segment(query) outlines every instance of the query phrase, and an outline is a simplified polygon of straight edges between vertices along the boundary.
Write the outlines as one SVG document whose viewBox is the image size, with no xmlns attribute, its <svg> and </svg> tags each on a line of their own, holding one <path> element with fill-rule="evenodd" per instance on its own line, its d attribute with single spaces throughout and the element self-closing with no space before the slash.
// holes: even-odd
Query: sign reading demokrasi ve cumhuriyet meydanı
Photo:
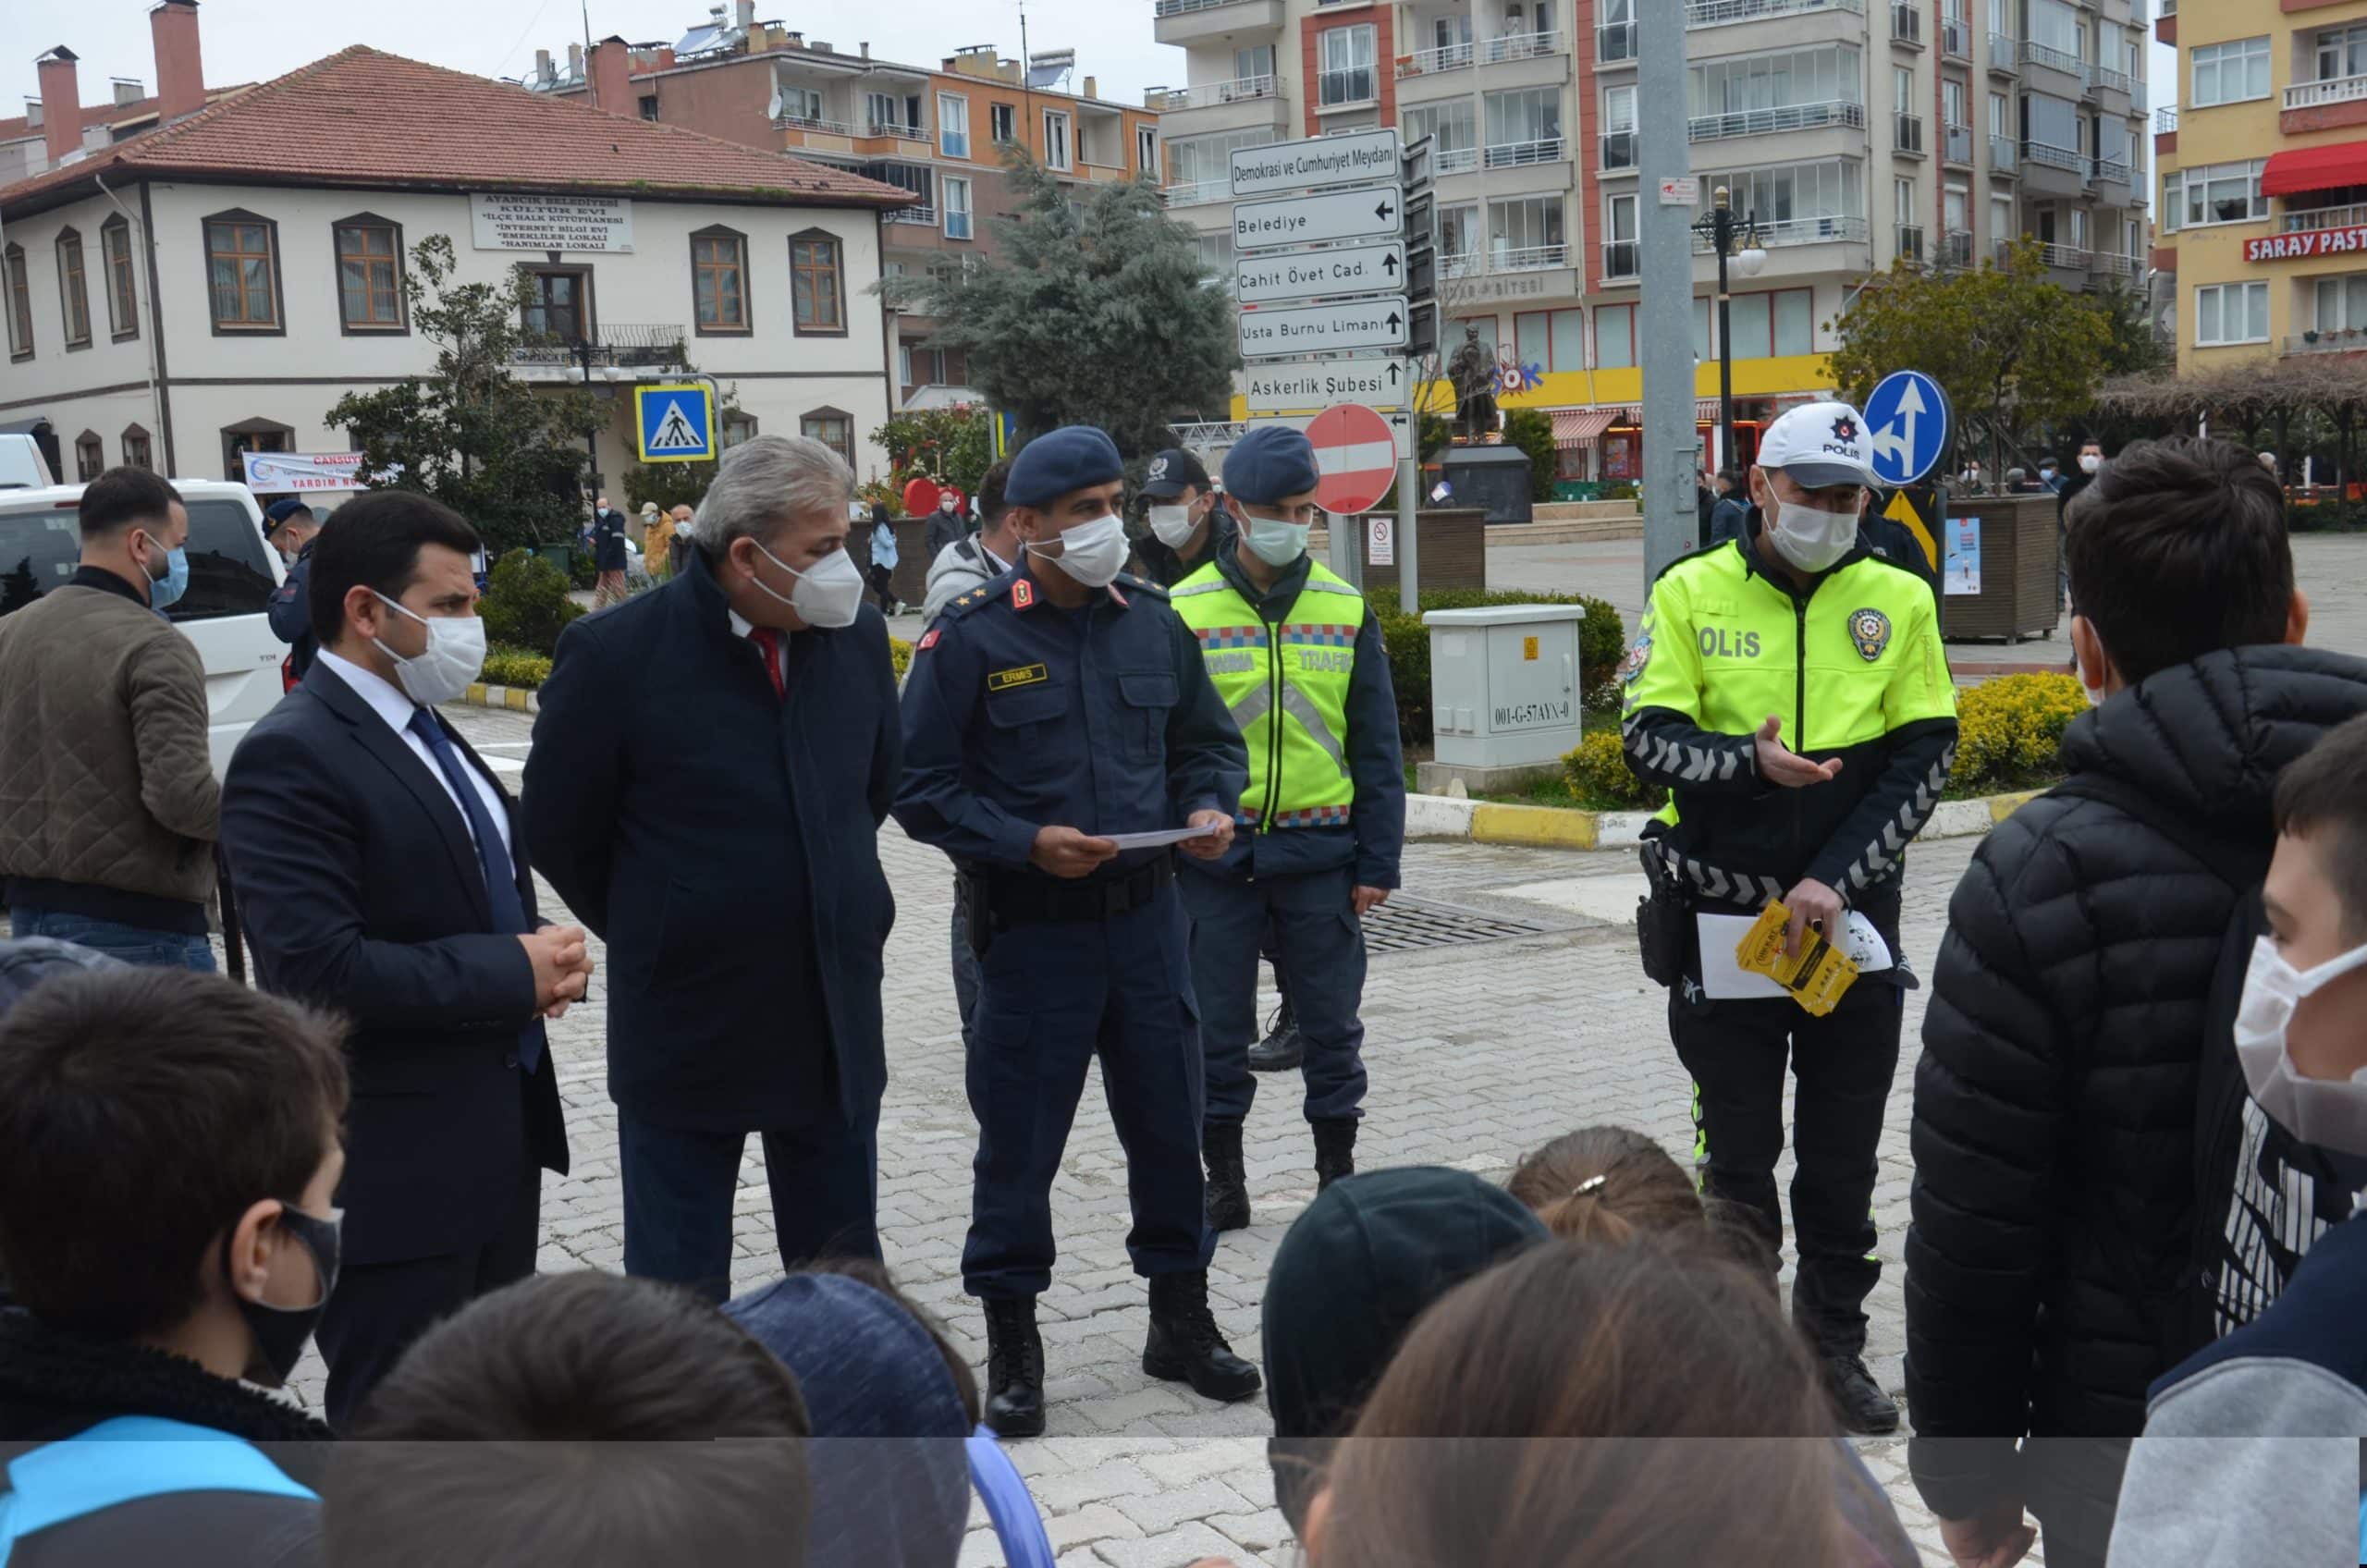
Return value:
<svg viewBox="0 0 2367 1568">
<path fill-rule="evenodd" d="M 1230 194 L 1237 197 L 1399 178 L 1402 150 L 1398 132 L 1392 128 L 1235 149 L 1230 154 Z"/>
<path fill-rule="evenodd" d="M 476 250 L 550 251 L 631 254 L 633 250 L 632 201 L 622 197 L 482 192 L 472 194 L 472 244 Z"/>
</svg>

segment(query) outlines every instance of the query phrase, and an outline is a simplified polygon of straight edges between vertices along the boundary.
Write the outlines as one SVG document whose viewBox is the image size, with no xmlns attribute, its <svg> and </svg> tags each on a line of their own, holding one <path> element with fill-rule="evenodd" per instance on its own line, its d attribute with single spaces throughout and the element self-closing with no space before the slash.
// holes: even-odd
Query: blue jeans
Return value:
<svg viewBox="0 0 2367 1568">
<path fill-rule="evenodd" d="M 209 940 L 204 937 L 148 929 L 96 918 L 18 905 L 10 910 L 13 933 L 17 937 L 44 937 L 79 945 L 135 966 L 186 969 L 205 974 L 216 973 L 216 965 Z"/>
</svg>

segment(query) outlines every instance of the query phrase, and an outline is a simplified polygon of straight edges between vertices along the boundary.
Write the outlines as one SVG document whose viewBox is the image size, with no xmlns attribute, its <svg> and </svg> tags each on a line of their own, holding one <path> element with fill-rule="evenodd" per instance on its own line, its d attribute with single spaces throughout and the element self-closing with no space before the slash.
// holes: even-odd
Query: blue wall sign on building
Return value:
<svg viewBox="0 0 2367 1568">
<path fill-rule="evenodd" d="M 1877 386 L 1863 409 L 1874 471 L 1883 484 L 1896 488 L 1918 483 L 1932 471 L 1945 449 L 1952 423 L 1946 397 L 1934 379 L 1919 372 L 1903 371 L 1892 374 Z"/>
<path fill-rule="evenodd" d="M 715 454 L 712 403 L 708 387 L 697 385 L 643 386 L 635 389 L 640 457 L 643 462 L 695 461 L 713 459 Z"/>
</svg>

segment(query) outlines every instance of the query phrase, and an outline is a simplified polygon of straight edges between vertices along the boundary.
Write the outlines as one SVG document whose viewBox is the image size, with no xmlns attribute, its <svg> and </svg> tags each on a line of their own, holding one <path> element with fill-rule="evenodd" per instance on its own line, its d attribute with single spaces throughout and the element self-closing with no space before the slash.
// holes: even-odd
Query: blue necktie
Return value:
<svg viewBox="0 0 2367 1568">
<path fill-rule="evenodd" d="M 531 929 L 517 887 L 514 865 L 504 849 L 501 835 L 475 784 L 432 710 L 422 706 L 415 710 L 409 729 L 425 742 L 459 801 L 472 834 L 496 930 L 503 933 L 524 935 Z M 518 1059 L 521 1070 L 531 1076 L 539 1063 L 545 1044 L 545 1030 L 538 1019 L 521 1033 Z"/>
</svg>

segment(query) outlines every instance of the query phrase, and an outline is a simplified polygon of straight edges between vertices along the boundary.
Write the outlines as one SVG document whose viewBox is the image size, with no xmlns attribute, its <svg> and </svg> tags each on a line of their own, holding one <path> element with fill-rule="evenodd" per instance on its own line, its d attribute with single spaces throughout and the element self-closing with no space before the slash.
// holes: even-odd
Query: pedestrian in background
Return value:
<svg viewBox="0 0 2367 1568">
<path fill-rule="evenodd" d="M 941 556 L 943 551 L 967 535 L 969 531 L 962 507 L 962 498 L 958 492 L 948 490 L 940 492 L 937 505 L 929 515 L 926 533 L 926 560 L 933 565 Z"/>
<path fill-rule="evenodd" d="M 627 595 L 628 553 L 624 516 L 611 508 L 605 495 L 596 500 L 591 536 L 595 570 L 595 609 L 603 608 L 622 602 Z"/>
<path fill-rule="evenodd" d="M 133 963 L 214 970 L 207 906 L 215 890 L 220 795 L 213 766 L 206 676 L 196 646 L 162 616 L 188 585 L 188 516 L 175 489 L 147 469 L 117 467 L 85 486 L 78 508 L 80 561 L 71 578 L 0 621 L 0 866 L 14 934 L 66 939 Z"/>
<path fill-rule="evenodd" d="M 317 647 L 310 628 L 308 558 L 312 544 L 320 528 L 314 513 L 303 501 L 288 496 L 274 503 L 265 512 L 266 539 L 283 558 L 284 579 L 266 602 L 266 618 L 271 630 L 282 643 L 290 645 L 287 673 L 297 681 L 307 673 Z"/>
<path fill-rule="evenodd" d="M 1748 512 L 1747 479 L 1744 470 L 1730 468 L 1719 472 L 1713 482 L 1718 497 L 1711 512 L 1708 545 L 1742 538 L 1746 531 Z"/>
<path fill-rule="evenodd" d="M 653 580 L 663 581 L 671 574 L 675 556 L 672 548 L 674 529 L 670 515 L 657 510 L 653 503 L 645 510 L 644 557 L 645 566 Z"/>
<path fill-rule="evenodd" d="M 435 710 L 476 680 L 485 646 L 470 559 L 479 536 L 450 508 L 412 492 L 385 490 L 349 502 L 315 547 L 312 575 L 313 623 L 322 649 L 304 682 L 249 731 L 234 754 L 224 788 L 224 850 L 262 987 L 350 1018 L 354 1096 L 347 1119 L 349 1165 L 343 1187 L 345 1275 L 320 1328 L 329 1421 L 342 1429 L 419 1331 L 476 1296 L 534 1271 L 542 1170 L 565 1173 L 570 1158 L 544 1022 L 583 997 L 592 970 L 582 930 L 541 922 L 513 802 L 495 775 Z"/>
<path fill-rule="evenodd" d="M 730 1293 L 736 1192 L 747 1137 L 762 1137 L 781 1266 L 835 1254 L 877 1258 L 877 1123 L 886 1076 L 881 1012 L 882 956 L 894 909 L 876 846 L 900 767 L 896 693 L 885 625 L 863 601 L 863 578 L 848 553 L 852 473 L 817 440 L 763 435 L 726 452 L 699 510 L 695 543 L 671 582 L 610 615 L 576 620 L 561 637 L 525 771 L 530 848 L 554 889 L 608 945 L 607 1090 L 617 1105 L 626 1271 L 686 1286 L 719 1304 Z"/>
<path fill-rule="evenodd" d="M 1139 494 L 1147 500 L 1149 537 L 1135 541 L 1134 552 L 1151 580 L 1169 589 L 1215 559 L 1218 550 L 1233 536 L 1234 525 L 1198 456 L 1184 448 L 1170 448 L 1154 455 Z"/>
<path fill-rule="evenodd" d="M 873 503 L 867 542 L 868 581 L 878 600 L 878 608 L 883 618 L 898 614 L 900 606 L 893 594 L 893 575 L 899 563 L 898 546 L 892 520 L 884 503 Z"/>
<path fill-rule="evenodd" d="M 2078 472 L 2068 476 L 2058 489 L 2056 498 L 2058 527 L 2058 600 L 2064 613 L 2068 615 L 2070 608 L 2069 587 L 2068 510 L 2072 502 L 2091 484 L 2106 460 L 2103 446 L 2096 437 L 2091 436 L 2082 442 L 2078 459 Z"/>
</svg>

